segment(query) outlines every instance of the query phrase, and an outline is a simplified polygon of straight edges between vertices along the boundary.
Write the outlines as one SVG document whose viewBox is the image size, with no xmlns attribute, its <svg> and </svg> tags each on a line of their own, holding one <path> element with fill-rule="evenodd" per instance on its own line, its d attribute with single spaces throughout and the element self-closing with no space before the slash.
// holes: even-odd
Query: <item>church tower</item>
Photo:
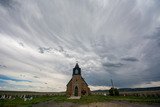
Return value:
<svg viewBox="0 0 160 107">
<path fill-rule="evenodd" d="M 72 76 L 75 75 L 81 75 L 81 67 L 80 69 L 78 64 L 77 62 L 74 68 L 73 67 L 73 72 Z"/>
<path fill-rule="evenodd" d="M 69 81 L 67 85 L 67 89 L 66 92 L 67 96 L 76 96 L 89 95 L 90 93 L 90 88 L 89 88 L 87 83 L 85 81 L 83 77 L 82 79 L 81 73 L 81 69 L 78 64 L 77 62 L 74 68 L 73 67 L 73 72 L 71 80 Z"/>
</svg>

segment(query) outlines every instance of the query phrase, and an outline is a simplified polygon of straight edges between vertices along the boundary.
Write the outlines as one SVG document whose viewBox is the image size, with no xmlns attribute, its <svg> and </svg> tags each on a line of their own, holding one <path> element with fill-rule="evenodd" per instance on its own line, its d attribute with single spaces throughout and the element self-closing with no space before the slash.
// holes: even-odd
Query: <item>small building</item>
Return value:
<svg viewBox="0 0 160 107">
<path fill-rule="evenodd" d="M 86 83 L 84 79 L 81 75 L 81 69 L 78 64 L 77 62 L 74 68 L 73 67 L 73 72 L 71 80 L 69 81 L 67 85 L 67 89 L 66 92 L 67 96 L 77 96 L 88 95 L 92 92 L 90 92 L 90 88 L 89 88 L 87 83 Z"/>
</svg>

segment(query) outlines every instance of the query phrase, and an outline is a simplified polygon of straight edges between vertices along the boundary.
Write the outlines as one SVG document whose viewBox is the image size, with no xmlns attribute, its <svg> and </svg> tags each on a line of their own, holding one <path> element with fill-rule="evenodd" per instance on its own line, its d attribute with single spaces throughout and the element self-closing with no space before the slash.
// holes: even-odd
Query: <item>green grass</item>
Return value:
<svg viewBox="0 0 160 107">
<path fill-rule="evenodd" d="M 69 99 L 65 96 L 41 96 L 37 97 L 32 100 L 28 101 L 30 100 L 24 101 L 23 99 L 17 98 L 13 100 L 0 100 L 0 107 L 6 106 L 8 107 L 12 106 L 12 107 L 16 106 L 15 107 L 20 105 L 21 106 L 30 106 L 34 104 L 36 104 L 42 102 L 51 101 L 59 103 L 64 102 L 69 102 L 81 104 L 84 104 L 96 102 L 100 102 L 115 101 L 124 101 L 133 102 L 149 104 L 160 103 L 160 98 L 146 97 L 142 97 L 126 96 L 111 96 L 95 95 L 89 95 L 91 96 L 86 96 L 80 97 L 82 98 L 78 100 L 74 99 Z"/>
<path fill-rule="evenodd" d="M 23 99 L 19 98 L 18 98 L 11 100 L 6 100 L 8 99 L 4 100 L 0 100 L 0 107 L 3 106 L 12 106 L 12 107 L 20 105 L 25 105 L 30 106 L 30 105 L 38 103 L 52 100 L 53 98 L 57 98 L 55 97 L 51 96 L 53 97 L 49 96 L 40 96 L 35 98 L 34 98 L 31 100 L 24 101 Z"/>
</svg>

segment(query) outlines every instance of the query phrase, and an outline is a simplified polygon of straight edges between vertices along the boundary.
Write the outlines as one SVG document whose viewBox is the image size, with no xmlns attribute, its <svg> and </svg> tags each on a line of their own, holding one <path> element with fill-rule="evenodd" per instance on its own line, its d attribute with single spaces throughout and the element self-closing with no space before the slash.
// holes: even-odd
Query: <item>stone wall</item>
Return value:
<svg viewBox="0 0 160 107">
<path fill-rule="evenodd" d="M 90 94 L 90 90 L 83 78 L 82 79 L 81 75 L 74 75 L 72 78 L 72 79 L 69 83 L 67 87 L 66 95 L 67 94 L 69 96 L 74 96 L 75 87 L 77 86 L 78 88 L 78 96 L 81 96 L 82 92 L 81 94 L 82 90 L 85 90 L 86 91 L 85 95 L 86 95 Z"/>
</svg>

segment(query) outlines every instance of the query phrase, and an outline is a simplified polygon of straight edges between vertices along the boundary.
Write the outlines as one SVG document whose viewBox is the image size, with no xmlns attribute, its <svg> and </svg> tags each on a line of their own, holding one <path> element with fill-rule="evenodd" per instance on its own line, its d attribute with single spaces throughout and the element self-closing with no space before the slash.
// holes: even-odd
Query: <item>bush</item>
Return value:
<svg viewBox="0 0 160 107">
<path fill-rule="evenodd" d="M 109 95 L 112 96 L 119 96 L 119 92 L 117 88 L 111 88 L 109 91 Z"/>
</svg>

